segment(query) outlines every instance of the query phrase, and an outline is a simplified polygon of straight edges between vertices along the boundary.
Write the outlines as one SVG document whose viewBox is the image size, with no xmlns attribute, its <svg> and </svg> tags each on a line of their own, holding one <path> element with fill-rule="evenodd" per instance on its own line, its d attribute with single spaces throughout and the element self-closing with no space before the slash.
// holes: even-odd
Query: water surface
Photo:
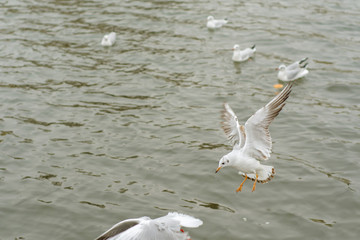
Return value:
<svg viewBox="0 0 360 240">
<path fill-rule="evenodd" d="M 295 1 L 97 1 L 67 1 L 11 0 L 0 3 L 0 208 L 0 239 L 93 239 L 120 220 L 143 216 L 158 217 L 172 210 L 196 216 L 204 221 L 204 226 L 190 230 L 193 239 L 358 239 L 360 210 L 359 144 L 360 86 L 359 81 L 360 27 L 360 2 L 353 0 L 344 1 L 316 0 L 310 3 Z M 218 160 L 231 149 L 220 127 L 222 103 L 228 101 L 242 122 L 277 94 L 272 85 L 277 83 L 275 68 L 282 63 L 288 63 L 309 56 L 309 76 L 296 82 L 287 104 L 271 126 L 273 153 L 268 164 L 275 166 L 277 175 L 270 183 L 258 186 L 255 192 L 251 192 L 252 182 L 246 183 L 241 193 L 234 192 L 243 179 L 233 169 L 224 169 L 215 175 Z M 246 47 L 256 44 L 258 50 L 254 59 L 242 64 L 235 64 L 230 60 L 234 43 Z M 205 26 L 209 14 L 219 18 L 228 16 L 230 23 L 217 31 L 208 31 Z M 100 46 L 101 37 L 111 31 L 118 32 L 116 44 L 111 49 Z"/>
</svg>

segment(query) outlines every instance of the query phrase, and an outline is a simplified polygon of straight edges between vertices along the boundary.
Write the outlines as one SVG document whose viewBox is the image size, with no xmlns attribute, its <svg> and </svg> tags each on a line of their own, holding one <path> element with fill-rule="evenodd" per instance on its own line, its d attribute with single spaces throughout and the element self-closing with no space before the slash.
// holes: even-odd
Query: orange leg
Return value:
<svg viewBox="0 0 360 240">
<path fill-rule="evenodd" d="M 258 174 L 256 174 L 256 178 L 253 185 L 252 192 L 255 191 L 257 179 L 258 179 Z"/>
<path fill-rule="evenodd" d="M 248 178 L 246 174 L 245 173 L 245 178 L 242 183 L 241 183 L 239 187 L 236 191 L 237 192 L 241 191 L 242 189 L 242 187 L 244 183 L 247 179 Z"/>
</svg>

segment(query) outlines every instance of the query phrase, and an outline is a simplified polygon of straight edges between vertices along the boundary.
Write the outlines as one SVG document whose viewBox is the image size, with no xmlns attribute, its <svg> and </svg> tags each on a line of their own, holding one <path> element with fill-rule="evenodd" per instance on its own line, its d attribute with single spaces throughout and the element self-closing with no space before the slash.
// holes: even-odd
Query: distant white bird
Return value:
<svg viewBox="0 0 360 240">
<path fill-rule="evenodd" d="M 102 46 L 112 46 L 115 42 L 116 38 L 116 34 L 115 32 L 111 32 L 111 33 L 105 35 L 102 40 L 101 43 Z"/>
<path fill-rule="evenodd" d="M 288 66 L 287 66 L 283 64 L 279 66 L 276 70 L 278 70 L 278 79 L 282 80 L 283 81 L 292 81 L 302 77 L 306 76 L 309 72 L 306 68 L 308 64 L 307 59 L 308 61 L 308 58 L 304 58 L 304 59 L 295 62 Z"/>
<path fill-rule="evenodd" d="M 218 19 L 220 20 L 214 19 L 214 17 L 212 16 L 208 16 L 207 21 L 207 28 L 212 29 L 220 28 L 224 25 L 228 23 L 228 21 L 225 17 L 225 19 Z"/>
<path fill-rule="evenodd" d="M 237 192 L 241 191 L 244 182 L 248 179 L 255 181 L 253 185 L 252 191 L 254 191 L 256 187 L 256 182 L 266 183 L 271 180 L 275 173 L 274 166 L 262 165 L 260 161 L 268 160 L 270 157 L 272 146 L 272 142 L 269 130 L 269 126 L 285 105 L 285 100 L 288 98 L 291 91 L 292 84 L 290 83 L 274 98 L 266 105 L 260 109 L 246 121 L 245 126 L 240 125 L 237 117 L 233 111 L 227 103 L 224 104 L 224 110 L 222 116 L 224 120 L 222 123 L 222 128 L 233 146 L 233 150 L 229 153 L 225 155 L 220 159 L 218 167 L 216 170 L 217 173 L 221 168 L 228 166 L 236 168 L 245 178 L 236 191 Z"/>
<path fill-rule="evenodd" d="M 243 50 L 241 50 L 238 44 L 235 44 L 233 48 L 233 53 L 232 60 L 235 62 L 242 62 L 247 60 L 251 57 L 253 56 L 253 55 L 256 51 L 255 45 L 254 44 L 251 48 L 247 48 Z"/>
<path fill-rule="evenodd" d="M 153 219 L 146 217 L 125 220 L 120 222 L 116 224 L 104 233 L 95 240 L 190 240 L 190 237 L 187 232 L 184 232 L 181 228 L 181 226 L 185 227 L 194 228 L 198 227 L 204 223 L 201 220 L 188 215 L 182 214 L 176 212 L 172 212 L 167 215 L 159 218 Z"/>
</svg>

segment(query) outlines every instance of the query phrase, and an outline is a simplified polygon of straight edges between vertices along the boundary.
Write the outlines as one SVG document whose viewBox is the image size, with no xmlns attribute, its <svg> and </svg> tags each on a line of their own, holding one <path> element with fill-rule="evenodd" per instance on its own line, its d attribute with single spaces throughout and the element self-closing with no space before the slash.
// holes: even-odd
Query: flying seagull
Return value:
<svg viewBox="0 0 360 240">
<path fill-rule="evenodd" d="M 222 128 L 233 146 L 233 150 L 229 153 L 225 155 L 220 159 L 218 167 L 215 172 L 217 172 L 224 167 L 229 166 L 236 168 L 245 178 L 236 191 L 237 192 L 241 191 L 243 185 L 246 180 L 250 179 L 254 181 L 252 191 L 254 191 L 256 187 L 256 182 L 265 183 L 271 180 L 275 174 L 274 166 L 263 165 L 260 161 L 267 161 L 270 157 L 272 146 L 272 142 L 269 130 L 269 126 L 274 119 L 284 107 L 286 99 L 288 98 L 292 87 L 292 83 L 290 83 L 275 97 L 267 104 L 256 112 L 246 121 L 245 125 L 240 125 L 237 117 L 234 112 L 227 103 L 224 104 Z"/>
</svg>

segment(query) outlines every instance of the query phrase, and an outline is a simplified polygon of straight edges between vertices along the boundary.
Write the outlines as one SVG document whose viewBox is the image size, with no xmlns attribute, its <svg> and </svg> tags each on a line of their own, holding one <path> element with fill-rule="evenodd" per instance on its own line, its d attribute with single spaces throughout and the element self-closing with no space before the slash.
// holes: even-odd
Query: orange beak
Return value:
<svg viewBox="0 0 360 240">
<path fill-rule="evenodd" d="M 223 167 L 218 167 L 215 172 L 216 173 Z"/>
</svg>

